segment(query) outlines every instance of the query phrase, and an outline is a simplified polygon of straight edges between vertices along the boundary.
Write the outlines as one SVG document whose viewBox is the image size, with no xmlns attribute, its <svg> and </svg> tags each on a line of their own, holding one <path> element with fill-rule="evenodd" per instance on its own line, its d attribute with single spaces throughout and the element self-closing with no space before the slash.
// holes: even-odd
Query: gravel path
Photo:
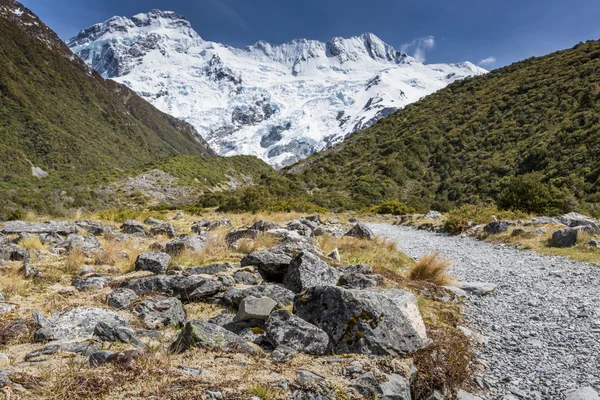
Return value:
<svg viewBox="0 0 600 400">
<path fill-rule="evenodd" d="M 489 399 L 562 399 L 565 389 L 591 386 L 600 392 L 600 268 L 558 257 L 545 256 L 522 250 L 494 245 L 468 238 L 453 237 L 384 224 L 368 224 L 375 233 L 389 238 L 397 243 L 399 250 L 416 259 L 428 253 L 438 251 L 453 261 L 452 273 L 461 281 L 491 282 L 498 285 L 496 292 L 486 296 L 469 296 L 466 313 L 470 329 L 482 334 L 485 340 L 478 350 L 477 359 L 487 367 L 482 378 L 490 387 L 487 395 Z"/>
</svg>

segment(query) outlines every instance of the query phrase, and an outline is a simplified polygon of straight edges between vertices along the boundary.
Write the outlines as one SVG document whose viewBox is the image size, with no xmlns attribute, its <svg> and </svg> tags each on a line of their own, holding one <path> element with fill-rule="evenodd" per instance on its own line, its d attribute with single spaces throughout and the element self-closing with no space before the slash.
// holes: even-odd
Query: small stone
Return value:
<svg viewBox="0 0 600 400">
<path fill-rule="evenodd" d="M 271 312 L 277 304 L 276 301 L 268 297 L 261 297 L 249 296 L 244 298 L 240 304 L 238 312 L 234 318 L 234 322 L 248 320 L 252 319 L 267 320 Z"/>
<path fill-rule="evenodd" d="M 336 261 L 339 262 L 341 261 L 341 257 L 340 256 L 339 251 L 337 248 L 335 249 L 327 255 L 327 257 Z"/>
<path fill-rule="evenodd" d="M 119 288 L 107 295 L 107 302 L 110 307 L 117 309 L 124 309 L 128 308 L 133 300 L 137 299 L 137 294 L 133 290 L 126 288 Z"/>
</svg>

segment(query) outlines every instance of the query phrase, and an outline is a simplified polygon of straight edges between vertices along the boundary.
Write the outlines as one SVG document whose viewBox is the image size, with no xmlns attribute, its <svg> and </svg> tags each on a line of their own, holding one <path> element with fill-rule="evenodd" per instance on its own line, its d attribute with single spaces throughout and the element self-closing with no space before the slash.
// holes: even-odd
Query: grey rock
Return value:
<svg viewBox="0 0 600 400">
<path fill-rule="evenodd" d="M 144 323 L 148 329 L 157 329 L 170 326 L 180 326 L 185 322 L 186 314 L 183 308 L 181 301 L 173 297 L 166 297 L 158 295 L 143 300 L 139 302 L 133 307 L 132 312 L 137 315 Z"/>
<path fill-rule="evenodd" d="M 143 222 L 147 225 L 153 225 L 155 226 L 164 224 L 167 222 L 151 217 L 149 217 Z"/>
<path fill-rule="evenodd" d="M 76 221 L 75 223 L 77 227 L 87 231 L 88 234 L 96 236 L 101 236 L 106 233 L 111 231 L 111 229 L 104 226 L 102 223 L 89 221 Z"/>
<path fill-rule="evenodd" d="M 170 238 L 173 238 L 177 236 L 176 232 L 174 228 L 171 224 L 164 223 L 162 224 L 157 225 L 153 226 L 150 230 L 150 233 L 154 236 L 160 235 L 164 235 Z"/>
<path fill-rule="evenodd" d="M 374 239 L 375 235 L 374 234 L 369 227 L 362 223 L 357 223 L 354 227 L 349 230 L 344 236 L 355 237 L 355 238 L 364 239 L 370 239 L 368 240 Z"/>
<path fill-rule="evenodd" d="M 77 275 L 82 276 L 87 274 L 94 273 L 95 271 L 94 267 L 87 265 L 85 266 L 84 266 L 77 271 Z"/>
<path fill-rule="evenodd" d="M 286 310 L 278 310 L 271 313 L 266 324 L 266 336 L 270 343 L 275 347 L 282 345 L 307 353 L 320 355 L 324 354 L 328 351 L 329 343 L 329 337 L 323 330 L 305 321 Z"/>
<path fill-rule="evenodd" d="M 180 237 L 170 242 L 165 245 L 165 252 L 172 256 L 179 255 L 185 251 L 200 252 L 204 247 L 206 243 L 206 238 L 201 236 L 193 235 L 188 236 Z"/>
<path fill-rule="evenodd" d="M 264 220 L 259 220 L 252 225 L 250 229 L 262 232 L 265 232 L 274 229 L 278 229 L 280 228 L 278 224 L 273 222 L 269 222 Z"/>
<path fill-rule="evenodd" d="M 463 390 L 459 390 L 457 394 L 457 400 L 482 400 L 481 397 L 477 396 Z"/>
<path fill-rule="evenodd" d="M 565 400 L 600 400 L 600 397 L 596 391 L 591 387 L 585 387 L 573 390 L 572 390 L 565 393 Z"/>
<path fill-rule="evenodd" d="M 22 268 L 22 270 L 24 278 L 34 278 L 39 276 L 43 276 L 43 275 L 38 267 L 32 264 L 25 263 Z"/>
<path fill-rule="evenodd" d="M 107 302 L 110 307 L 117 309 L 127 309 L 131 304 L 133 300 L 137 299 L 137 294 L 133 290 L 126 288 L 118 288 L 112 292 L 107 295 Z"/>
<path fill-rule="evenodd" d="M 600 227 L 597 220 L 592 218 L 575 212 L 571 212 L 562 216 L 558 218 L 557 217 L 558 221 L 569 227 L 573 228 L 583 226 L 588 226 L 593 229 L 593 233 L 600 233 Z"/>
<path fill-rule="evenodd" d="M 198 267 L 193 267 L 185 271 L 189 274 L 201 274 L 214 275 L 227 272 L 232 270 L 236 267 L 232 263 L 227 262 L 223 263 L 216 263 L 204 266 Z"/>
<path fill-rule="evenodd" d="M 103 289 L 107 283 L 113 280 L 109 276 L 102 274 L 92 274 L 92 275 L 76 279 L 71 283 L 75 288 L 80 291 L 90 290 Z"/>
<path fill-rule="evenodd" d="M 337 285 L 348 289 L 366 289 L 376 287 L 382 281 L 383 277 L 377 274 L 366 275 L 358 273 L 352 274 L 342 274 L 338 281 Z"/>
<path fill-rule="evenodd" d="M 213 373 L 207 370 L 202 370 L 181 365 L 177 365 L 177 369 L 189 375 L 198 376 L 208 376 L 213 375 Z"/>
<path fill-rule="evenodd" d="M 297 352 L 294 348 L 284 345 L 278 345 L 273 351 L 270 356 L 273 361 L 278 362 L 286 362 L 290 361 Z"/>
<path fill-rule="evenodd" d="M 0 388 L 2 388 L 12 384 L 12 382 L 10 376 L 11 376 L 11 372 L 4 369 L 0 368 Z"/>
<path fill-rule="evenodd" d="M 33 351 L 26 354 L 25 359 L 27 361 L 31 361 L 43 356 L 55 354 L 59 352 L 65 352 L 87 356 L 99 350 L 101 346 L 100 342 L 96 340 L 87 340 L 83 341 L 55 343 Z"/>
<path fill-rule="evenodd" d="M 339 262 L 341 261 L 341 257 L 340 256 L 339 251 L 337 248 L 335 249 L 327 255 L 327 257 L 336 261 Z"/>
<path fill-rule="evenodd" d="M 380 383 L 380 387 L 382 391 L 381 400 L 411 400 L 410 382 L 408 378 L 402 375 L 398 374 L 390 374 L 385 376 L 388 379 Z"/>
<path fill-rule="evenodd" d="M 103 341 L 110 342 L 118 342 L 131 344 L 135 346 L 142 347 L 143 343 L 137 337 L 131 328 L 127 327 L 119 326 L 112 326 L 104 322 L 99 322 L 94 329 L 94 335 L 98 338 Z"/>
<path fill-rule="evenodd" d="M 70 234 L 63 242 L 59 244 L 59 247 L 65 248 L 69 252 L 78 250 L 87 253 L 100 248 L 100 244 L 98 240 L 95 236 L 83 236 L 76 234 Z"/>
<path fill-rule="evenodd" d="M 311 287 L 310 289 L 294 298 L 294 311 L 297 316 L 322 329 L 329 335 L 333 351 L 338 354 L 351 353 L 398 356 L 414 352 L 424 347 L 428 342 L 424 323 L 418 308 L 414 295 L 399 289 L 379 290 L 374 289 L 364 290 L 353 290 L 332 286 Z"/>
<path fill-rule="evenodd" d="M 239 240 L 244 239 L 254 239 L 258 236 L 260 232 L 256 230 L 252 229 L 242 230 L 232 229 L 225 237 L 225 242 L 230 246 Z"/>
<path fill-rule="evenodd" d="M 184 213 L 182 211 L 178 211 L 174 217 L 173 216 L 173 220 L 180 220 L 184 217 Z"/>
<path fill-rule="evenodd" d="M 225 329 L 235 334 L 239 335 L 246 331 L 250 329 L 254 330 L 258 329 L 264 331 L 265 327 L 265 320 L 261 318 L 262 319 L 248 319 L 236 321 L 235 320 L 222 326 Z"/>
<path fill-rule="evenodd" d="M 178 353 L 182 352 L 192 347 L 197 347 L 201 348 L 231 352 L 241 352 L 253 354 L 257 351 L 237 335 L 219 326 L 205 322 L 193 320 L 187 322 L 176 340 L 171 346 L 171 351 Z"/>
<path fill-rule="evenodd" d="M 290 290 L 296 293 L 299 293 L 313 286 L 325 286 L 336 285 L 340 277 L 339 271 L 329 265 L 313 254 L 308 252 L 302 252 L 292 260 L 283 281 L 284 285 Z"/>
<path fill-rule="evenodd" d="M 138 233 L 141 234 L 146 235 L 147 233 L 144 226 L 141 222 L 134 220 L 126 220 L 121 226 L 121 231 L 126 234 L 134 234 Z"/>
<path fill-rule="evenodd" d="M 219 300 L 223 305 L 237 308 L 242 300 L 246 297 L 250 296 L 261 297 L 269 297 L 277 302 L 277 306 L 281 308 L 286 307 L 292 304 L 295 294 L 286 288 L 272 284 L 261 284 L 263 285 L 252 286 L 242 290 L 234 288 L 229 288 L 226 292 L 222 293 Z"/>
<path fill-rule="evenodd" d="M 508 230 L 508 226 L 506 222 L 504 221 L 493 221 L 484 226 L 484 232 L 488 234 L 499 234 L 507 231 Z"/>
<path fill-rule="evenodd" d="M 4 302 L 0 302 L 0 316 L 3 315 L 7 314 L 11 312 L 16 309 L 16 306 L 15 305 Z"/>
<path fill-rule="evenodd" d="M 440 212 L 431 210 L 423 216 L 426 219 L 436 219 L 442 217 L 442 215 Z"/>
<path fill-rule="evenodd" d="M 313 382 L 319 381 L 323 381 L 326 379 L 325 378 L 319 375 L 318 375 L 306 370 L 297 370 L 296 373 L 296 380 L 297 384 L 303 387 L 307 387 L 311 385 Z"/>
<path fill-rule="evenodd" d="M 466 292 L 477 295 L 481 296 L 489 294 L 495 291 L 498 286 L 492 283 L 476 282 L 461 282 L 457 284 L 458 288 Z"/>
<path fill-rule="evenodd" d="M 254 319 L 267 320 L 271 312 L 277 304 L 276 301 L 268 297 L 260 297 L 248 296 L 242 300 L 239 306 L 238 312 L 234 318 L 234 322 Z"/>
<path fill-rule="evenodd" d="M 129 322 L 124 318 L 109 310 L 92 307 L 76 307 L 59 314 L 53 322 L 37 330 L 34 335 L 34 340 L 38 342 L 42 341 L 87 339 L 92 337 L 95 328 L 98 323 L 103 322 L 114 328 L 117 327 L 130 328 Z"/>
<path fill-rule="evenodd" d="M 221 326 L 223 326 L 233 322 L 235 317 L 235 314 L 220 314 L 220 315 L 210 318 L 207 322 Z"/>
<path fill-rule="evenodd" d="M 279 248 L 272 248 L 270 249 L 253 252 L 245 256 L 241 261 L 241 266 L 255 266 L 261 275 L 267 280 L 278 282 L 282 281 L 289 267 L 292 257 L 286 252 Z"/>
<path fill-rule="evenodd" d="M 169 266 L 171 260 L 171 256 L 169 254 L 160 252 L 148 252 L 139 255 L 136 260 L 135 265 L 135 269 L 139 271 L 139 270 L 152 272 L 156 274 L 165 274 Z"/>
<path fill-rule="evenodd" d="M 91 354 L 88 359 L 88 362 L 91 367 L 97 367 L 106 363 L 108 359 L 112 354 L 113 356 L 113 352 L 106 350 L 100 350 L 102 351 L 97 351 Z"/>
<path fill-rule="evenodd" d="M 233 276 L 235 283 L 243 285 L 255 285 L 261 283 L 263 279 L 261 275 L 257 273 L 254 273 L 246 271 L 236 271 Z"/>
<path fill-rule="evenodd" d="M 596 248 L 600 247 L 600 242 L 596 240 L 590 240 L 587 244 L 589 247 Z"/>
<path fill-rule="evenodd" d="M 560 230 L 553 233 L 551 241 L 553 245 L 560 247 L 571 247 L 575 245 L 577 241 L 578 235 L 578 230 L 571 228 L 566 228 Z"/>
<path fill-rule="evenodd" d="M 41 328 L 45 327 L 51 323 L 51 321 L 44 317 L 39 311 L 35 310 L 34 310 L 32 314 L 32 318 L 37 325 Z"/>
<path fill-rule="evenodd" d="M 558 219 L 546 217 L 538 217 L 540 218 L 535 218 L 525 223 L 525 226 L 528 226 L 533 225 L 533 226 L 549 224 L 560 225 L 564 225 Z"/>
<path fill-rule="evenodd" d="M 122 287 L 128 288 L 132 290 L 137 294 L 149 292 L 156 292 L 179 298 L 183 301 L 195 301 L 205 299 L 217 293 L 223 285 L 217 280 L 211 279 L 196 275 L 185 276 L 175 275 L 157 275 L 148 277 L 133 279 L 122 284 Z"/>
<path fill-rule="evenodd" d="M 365 398 L 379 399 L 383 392 L 378 381 L 375 376 L 372 372 L 368 372 L 361 375 L 354 379 L 350 382 L 349 386 L 355 389 L 359 394 Z"/>
<path fill-rule="evenodd" d="M 208 399 L 223 399 L 223 396 L 221 392 L 217 391 L 206 391 L 205 394 Z"/>
<path fill-rule="evenodd" d="M 9 221 L 0 224 L 0 233 L 7 234 L 16 234 L 29 233 L 33 234 L 52 233 L 56 233 L 62 235 L 67 235 L 78 232 L 75 224 L 67 222 L 58 222 L 50 221 L 42 223 L 15 221 Z"/>
</svg>

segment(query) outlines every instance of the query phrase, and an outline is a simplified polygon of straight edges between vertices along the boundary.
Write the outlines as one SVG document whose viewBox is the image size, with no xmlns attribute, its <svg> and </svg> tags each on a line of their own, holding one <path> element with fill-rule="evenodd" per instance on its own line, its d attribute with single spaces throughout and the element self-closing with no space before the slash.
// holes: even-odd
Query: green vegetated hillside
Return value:
<svg viewBox="0 0 600 400">
<path fill-rule="evenodd" d="M 15 0 L 0 0 L 0 217 L 5 217 L 14 210 L 32 209 L 41 212 L 59 212 L 64 205 L 71 206 L 92 206 L 97 202 L 93 187 L 140 171 L 155 163 L 160 163 L 172 156 L 187 154 L 214 165 L 216 170 L 227 170 L 243 165 L 243 169 L 268 168 L 260 160 L 226 161 L 218 157 L 198 135 L 192 126 L 159 111 L 126 87 L 109 80 L 105 80 L 89 68 L 65 46 L 61 40 L 32 13 Z M 48 177 L 42 179 L 32 176 L 32 165 L 48 172 Z M 213 172 L 211 183 L 216 180 Z"/>
<path fill-rule="evenodd" d="M 399 199 L 420 210 L 431 208 L 446 210 L 460 203 L 491 198 L 504 208 L 516 208 L 531 212 L 554 213 L 575 208 L 593 213 L 600 196 L 600 41 L 588 41 L 573 48 L 537 58 L 531 58 L 480 76 L 459 81 L 380 121 L 370 128 L 354 134 L 341 144 L 313 156 L 287 169 L 291 180 L 302 183 L 317 203 L 330 207 L 358 207 L 375 204 L 387 199 Z"/>
</svg>

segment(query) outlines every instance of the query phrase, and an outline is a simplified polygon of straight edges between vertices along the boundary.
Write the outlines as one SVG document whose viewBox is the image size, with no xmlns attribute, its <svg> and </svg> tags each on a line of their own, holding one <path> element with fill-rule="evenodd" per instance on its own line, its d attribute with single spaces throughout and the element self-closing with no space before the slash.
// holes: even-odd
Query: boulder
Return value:
<svg viewBox="0 0 600 400">
<path fill-rule="evenodd" d="M 216 296 L 221 304 L 230 307 L 239 307 L 240 302 L 246 297 L 250 296 L 261 297 L 269 297 L 276 301 L 278 307 L 283 308 L 292 304 L 294 299 L 295 294 L 290 290 L 280 286 L 271 284 L 261 284 L 263 285 L 252 286 L 242 290 L 235 288 L 231 288 L 224 292 Z"/>
<path fill-rule="evenodd" d="M 44 341 L 61 340 L 71 340 L 91 338 L 98 323 L 103 322 L 114 328 L 119 327 L 130 328 L 129 321 L 113 312 L 105 309 L 92 307 L 75 307 L 59 314 L 56 319 L 47 325 L 37 330 L 34 335 L 34 340 L 38 342 Z"/>
<path fill-rule="evenodd" d="M 141 222 L 134 220 L 126 220 L 121 226 L 121 231 L 126 234 L 134 234 L 138 233 L 141 234 L 146 235 L 147 233 L 144 226 Z"/>
<path fill-rule="evenodd" d="M 83 236 L 76 234 L 70 234 L 65 240 L 57 246 L 65 248 L 68 252 L 78 250 L 87 253 L 100 248 L 100 244 L 98 240 L 95 236 Z"/>
<path fill-rule="evenodd" d="M 302 242 L 307 243 L 307 238 L 296 231 L 289 230 L 284 228 L 280 228 L 276 229 L 272 229 L 267 231 L 265 233 L 278 239 L 283 243 L 291 243 Z"/>
<path fill-rule="evenodd" d="M 156 274 L 165 274 L 169 266 L 171 260 L 171 256 L 169 254 L 160 252 L 148 252 L 139 255 L 136 260 L 135 265 L 135 269 L 139 271 L 147 271 L 152 272 Z"/>
<path fill-rule="evenodd" d="M 266 324 L 266 334 L 267 338 L 273 347 L 284 345 L 299 351 L 307 353 L 320 355 L 324 354 L 328 351 L 329 341 L 328 335 L 321 329 L 305 321 L 286 310 L 272 311 Z"/>
<path fill-rule="evenodd" d="M 383 280 L 382 276 L 374 273 L 373 269 L 369 266 L 364 264 L 353 265 L 339 268 L 341 276 L 337 284 L 339 286 L 350 289 L 365 289 L 375 287 Z"/>
<path fill-rule="evenodd" d="M 183 308 L 181 301 L 173 297 L 166 297 L 158 295 L 143 300 L 139 302 L 133 307 L 132 312 L 140 318 L 148 329 L 158 329 L 162 327 L 179 326 L 185 322 L 186 314 Z"/>
<path fill-rule="evenodd" d="M 478 282 L 461 282 L 457 284 L 458 288 L 464 291 L 472 294 L 481 296 L 489 294 L 495 291 L 498 286 L 492 283 Z"/>
<path fill-rule="evenodd" d="M 350 386 L 356 390 L 365 398 L 373 398 L 385 400 L 411 400 L 410 382 L 409 379 L 402 375 L 396 374 L 385 375 L 385 380 L 378 380 L 372 372 L 368 372 L 354 379 L 350 382 Z"/>
<path fill-rule="evenodd" d="M 290 290 L 296 293 L 299 293 L 313 286 L 323 286 L 336 285 L 340 277 L 340 273 L 334 268 L 330 266 L 312 253 L 306 252 L 302 252 L 292 260 L 283 281 L 284 285 Z"/>
<path fill-rule="evenodd" d="M 551 242 L 554 246 L 561 247 L 571 247 L 575 245 L 577 241 L 578 237 L 578 230 L 574 228 L 565 228 L 560 230 L 553 233 L 552 237 Z"/>
<path fill-rule="evenodd" d="M 159 224 L 154 226 L 150 229 L 150 233 L 154 236 L 160 235 L 164 235 L 170 238 L 173 238 L 177 236 L 176 232 L 174 228 L 171 224 L 163 223 L 164 224 Z"/>
<path fill-rule="evenodd" d="M 357 223 L 354 227 L 349 230 L 344 236 L 353 237 L 361 239 L 370 239 L 368 240 L 374 239 L 375 236 L 371 229 L 366 226 L 365 224 L 361 223 Z"/>
<path fill-rule="evenodd" d="M 221 314 L 217 316 L 210 318 L 207 322 L 221 326 L 228 325 L 226 324 L 232 323 L 235 317 L 235 314 L 231 314 L 225 313 L 226 314 Z"/>
<path fill-rule="evenodd" d="M 41 223 L 18 221 L 8 221 L 0 224 L 0 233 L 9 235 L 12 234 L 19 234 L 28 233 L 32 234 L 53 233 L 61 235 L 67 235 L 75 233 L 79 230 L 75 224 L 67 222 L 61 222 L 49 221 Z"/>
<path fill-rule="evenodd" d="M 170 242 L 165 245 L 165 252 L 172 256 L 175 256 L 180 254 L 187 250 L 187 251 L 200 252 L 206 244 L 206 239 L 203 237 L 195 235 L 191 235 L 189 236 L 180 237 Z"/>
<path fill-rule="evenodd" d="M 118 288 L 112 292 L 107 295 L 107 304 L 111 307 L 117 309 L 127 309 L 131 304 L 133 300 L 137 299 L 137 294 L 133 290 L 126 288 Z"/>
<path fill-rule="evenodd" d="M 264 279 L 278 282 L 282 281 L 289 267 L 292 257 L 285 251 L 277 246 L 273 248 L 252 252 L 244 257 L 241 261 L 241 266 L 255 266 Z"/>
<path fill-rule="evenodd" d="M 251 229 L 243 230 L 238 230 L 234 228 L 234 229 L 229 232 L 225 237 L 225 242 L 230 246 L 239 240 L 244 239 L 253 239 L 257 237 L 260 232 L 256 230 Z"/>
<path fill-rule="evenodd" d="M 268 222 L 263 219 L 256 222 L 252 225 L 250 229 L 262 232 L 264 232 L 275 229 L 279 229 L 280 228 L 278 224 L 273 222 Z"/>
<path fill-rule="evenodd" d="M 106 350 L 100 350 L 102 351 L 97 351 L 91 354 L 88 359 L 88 362 L 91 367 L 97 367 L 101 365 L 106 363 L 108 358 L 113 354 L 113 352 Z"/>
<path fill-rule="evenodd" d="M 311 288 L 294 298 L 294 312 L 297 316 L 322 329 L 329 335 L 333 351 L 339 354 L 352 353 L 391 356 L 400 356 L 414 352 L 424 347 L 428 342 L 424 323 L 418 308 L 415 295 L 399 289 L 380 290 L 375 289 L 361 290 L 354 290 L 333 286 L 320 286 Z"/>
<path fill-rule="evenodd" d="M 424 216 L 425 219 L 436 219 L 442 217 L 442 215 L 440 212 L 432 210 L 429 210 Z"/>
<path fill-rule="evenodd" d="M 166 224 L 166 222 L 152 217 L 149 217 L 143 222 L 147 225 L 153 225 L 155 226 L 159 225 Z"/>
<path fill-rule="evenodd" d="M 101 343 L 96 340 L 84 340 L 86 341 L 64 342 L 51 344 L 42 348 L 30 352 L 25 355 L 25 361 L 33 361 L 42 356 L 52 355 L 60 352 L 64 352 L 87 356 L 97 351 L 101 348 Z"/>
<path fill-rule="evenodd" d="M 123 283 L 121 287 L 132 289 L 137 294 L 149 292 L 157 292 L 172 297 L 176 297 L 184 301 L 195 301 L 204 299 L 217 293 L 223 285 L 217 280 L 195 275 L 186 276 L 174 275 L 167 276 L 163 275 L 158 275 L 143 278 L 133 279 Z"/>
<path fill-rule="evenodd" d="M 507 231 L 508 230 L 508 226 L 506 222 L 504 221 L 493 221 L 484 226 L 484 232 L 488 234 L 499 234 Z"/>
<path fill-rule="evenodd" d="M 187 322 L 176 340 L 172 344 L 170 348 L 172 352 L 180 353 L 192 347 L 197 347 L 212 350 L 216 350 L 230 352 L 242 352 L 250 354 L 254 354 L 256 350 L 237 335 L 217 325 L 195 320 Z"/>
<path fill-rule="evenodd" d="M 560 217 L 558 217 L 558 221 L 567 226 L 573 228 L 581 226 L 589 226 L 593 231 L 593 233 L 600 233 L 600 227 L 598 221 L 592 218 L 575 212 L 571 212 Z"/>
<path fill-rule="evenodd" d="M 103 289 L 107 283 L 113 279 L 108 276 L 103 274 L 92 274 L 75 280 L 71 283 L 75 288 L 80 291 L 91 290 Z"/>
<path fill-rule="evenodd" d="M 98 222 L 94 222 L 87 220 L 82 221 L 76 221 L 75 223 L 77 227 L 87 231 L 88 234 L 96 236 L 103 236 L 104 234 L 112 231 L 112 228 L 105 227 L 102 223 Z"/>
<path fill-rule="evenodd" d="M 600 397 L 596 391 L 591 387 L 585 387 L 577 389 L 568 391 L 565 394 L 565 400 L 600 400 Z"/>
<path fill-rule="evenodd" d="M 263 280 L 260 274 L 247 271 L 240 270 L 235 272 L 233 276 L 235 283 L 243 285 L 255 285 L 261 283 Z"/>
<path fill-rule="evenodd" d="M 94 329 L 94 336 L 102 341 L 109 342 L 118 342 L 131 344 L 135 346 L 142 347 L 143 343 L 139 340 L 131 328 L 118 326 L 111 326 L 104 322 L 99 322 Z"/>
<path fill-rule="evenodd" d="M 268 297 L 263 297 L 247 296 L 240 303 L 238 311 L 233 321 L 234 322 L 256 319 L 261 320 L 267 320 L 271 312 L 277 304 L 276 301 Z"/>
<path fill-rule="evenodd" d="M 224 263 L 216 263 L 204 266 L 198 267 L 193 267 L 185 271 L 189 274 L 196 275 L 204 274 L 209 275 L 214 275 L 227 272 L 232 270 L 236 267 L 232 263 L 226 262 Z"/>
</svg>

